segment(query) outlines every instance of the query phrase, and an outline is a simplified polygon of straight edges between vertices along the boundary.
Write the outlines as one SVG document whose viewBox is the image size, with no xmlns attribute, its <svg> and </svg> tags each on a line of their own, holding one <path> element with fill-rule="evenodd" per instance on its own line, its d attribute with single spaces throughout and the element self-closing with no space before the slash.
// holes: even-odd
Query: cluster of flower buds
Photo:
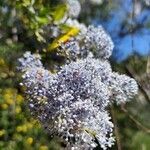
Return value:
<svg viewBox="0 0 150 150">
<path fill-rule="evenodd" d="M 70 60 L 76 60 L 78 57 L 83 58 L 87 57 L 88 55 L 92 53 L 93 54 L 95 58 L 102 59 L 109 59 L 109 58 L 112 54 L 112 53 L 114 46 L 114 45 L 110 37 L 107 33 L 103 28 L 102 26 L 94 27 L 95 26 L 90 26 L 87 28 L 78 22 L 70 19 L 65 23 L 70 26 L 73 26 L 73 24 L 75 21 L 75 25 L 74 26 L 80 30 L 81 31 L 76 37 L 72 38 L 66 42 L 64 43 L 60 43 L 60 49 L 66 53 Z"/>
<path fill-rule="evenodd" d="M 30 52 L 26 52 L 23 57 L 18 60 L 20 64 L 18 68 L 23 74 L 22 77 L 22 81 L 21 85 L 25 87 L 25 94 L 28 99 L 30 111 L 33 116 L 38 119 L 50 135 L 54 136 L 58 136 L 63 139 L 66 143 L 67 150 L 93 150 L 98 144 L 105 150 L 113 145 L 114 141 L 113 133 L 113 123 L 111 122 L 111 118 L 107 109 L 110 104 L 115 100 L 117 104 L 124 103 L 132 98 L 136 93 L 137 95 L 138 87 L 135 80 L 125 75 L 120 75 L 117 73 L 112 71 L 109 61 L 111 55 L 114 47 L 113 42 L 102 26 L 95 27 L 93 26 L 86 27 L 84 24 L 80 24 L 77 20 L 68 19 L 65 23 L 69 26 L 74 26 L 80 30 L 79 34 L 76 36 L 63 43 L 60 43 L 59 50 L 64 51 L 70 61 L 65 64 L 54 73 L 44 68 L 43 64 L 42 64 L 40 55 L 36 54 L 31 54 Z M 74 18 L 77 17 L 81 9 L 79 1 L 75 0 L 67 0 L 68 8 L 68 14 Z M 57 31 L 57 27 L 55 27 L 55 31 Z M 54 37 L 58 37 L 56 33 Z"/>
<path fill-rule="evenodd" d="M 103 3 L 103 0 L 90 0 L 91 3 L 97 5 L 99 5 Z"/>
<path fill-rule="evenodd" d="M 67 2 L 68 10 L 68 14 L 70 17 L 77 18 L 80 13 L 81 9 L 81 6 L 79 1 L 77 0 L 66 0 Z"/>
<path fill-rule="evenodd" d="M 19 69 L 23 72 L 23 81 L 21 85 L 26 87 L 26 94 L 29 101 L 29 105 L 32 115 L 39 119 L 44 128 L 50 133 L 48 134 L 59 136 L 67 142 L 67 149 L 92 149 L 97 146 L 95 139 L 97 139 L 102 148 L 105 149 L 113 144 L 114 140 L 112 134 L 113 128 L 113 124 L 110 120 L 109 112 L 107 112 L 107 107 L 112 103 L 112 99 L 119 103 L 125 102 L 134 96 L 137 92 L 138 87 L 134 79 L 130 78 L 125 75 L 120 75 L 117 73 L 112 72 L 112 70 L 108 60 L 102 59 L 102 60 L 94 58 L 90 55 L 84 59 L 79 59 L 63 66 L 61 68 L 57 73 L 53 74 L 49 71 L 44 68 L 40 60 L 40 56 L 36 54 L 32 55 L 30 52 L 26 52 L 23 58 L 19 59 L 20 65 Z"/>
</svg>

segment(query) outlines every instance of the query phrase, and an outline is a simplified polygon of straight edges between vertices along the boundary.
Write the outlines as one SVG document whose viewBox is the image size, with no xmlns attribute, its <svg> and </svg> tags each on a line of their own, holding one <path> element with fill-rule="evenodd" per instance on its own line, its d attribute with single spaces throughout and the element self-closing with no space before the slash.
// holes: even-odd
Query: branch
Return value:
<svg viewBox="0 0 150 150">
<path fill-rule="evenodd" d="M 144 95 L 147 101 L 150 103 L 150 99 L 149 95 L 146 90 L 143 86 L 142 83 L 137 76 L 136 76 L 131 67 L 127 66 L 125 66 L 126 72 L 137 81 L 138 85 L 140 89 Z"/>
<path fill-rule="evenodd" d="M 112 118 L 114 125 L 114 130 L 116 138 L 117 148 L 118 150 L 122 150 L 121 146 L 122 148 L 121 143 L 119 132 L 117 125 L 117 121 L 115 117 L 115 114 L 113 109 L 114 109 L 113 105 L 111 108 L 111 112 Z"/>
<path fill-rule="evenodd" d="M 146 71 L 149 76 L 150 74 L 150 56 L 148 56 L 147 63 L 147 67 Z"/>
<path fill-rule="evenodd" d="M 121 110 L 126 114 L 127 114 L 128 117 L 135 123 L 138 128 L 147 133 L 150 134 L 150 129 L 141 124 L 138 120 L 136 120 L 134 116 L 132 116 L 122 103 L 121 108 Z"/>
</svg>

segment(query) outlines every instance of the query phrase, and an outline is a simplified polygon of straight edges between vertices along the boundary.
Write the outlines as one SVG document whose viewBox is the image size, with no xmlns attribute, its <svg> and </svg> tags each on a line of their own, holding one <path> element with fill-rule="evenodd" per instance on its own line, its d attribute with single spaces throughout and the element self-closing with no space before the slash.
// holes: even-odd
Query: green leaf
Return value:
<svg viewBox="0 0 150 150">
<path fill-rule="evenodd" d="M 133 136 L 132 145 L 132 149 L 139 150 L 150 150 L 150 135 L 140 131 L 141 132 L 137 132 L 137 134 L 135 134 L 134 138 Z"/>
<path fill-rule="evenodd" d="M 30 4 L 31 6 L 31 1 L 29 0 L 23 0 L 22 5 L 25 7 L 29 6 Z"/>
<path fill-rule="evenodd" d="M 43 30 L 37 30 L 36 32 L 35 30 L 35 34 L 36 36 L 38 41 L 41 42 L 46 42 L 43 36 L 41 35 L 42 31 Z"/>
<path fill-rule="evenodd" d="M 55 10 L 51 13 L 53 20 L 57 22 L 58 21 L 59 21 L 64 17 L 67 10 L 67 6 L 65 4 L 59 5 L 53 9 Z"/>
<path fill-rule="evenodd" d="M 75 37 L 79 32 L 79 29 L 77 28 L 70 28 L 70 30 L 67 30 L 68 32 L 62 35 L 56 39 L 50 44 L 49 43 L 48 50 L 49 51 L 53 50 L 59 47 L 60 45 L 60 43 L 64 43 L 69 40 L 70 40 L 71 37 Z"/>
<path fill-rule="evenodd" d="M 45 25 L 51 20 L 49 18 L 45 17 L 43 17 L 35 16 L 36 21 L 41 24 L 44 25 Z"/>
</svg>

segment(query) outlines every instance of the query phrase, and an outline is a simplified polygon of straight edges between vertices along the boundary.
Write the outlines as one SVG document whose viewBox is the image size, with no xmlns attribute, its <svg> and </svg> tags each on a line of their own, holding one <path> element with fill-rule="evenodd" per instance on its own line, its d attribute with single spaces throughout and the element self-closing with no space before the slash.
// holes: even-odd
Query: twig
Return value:
<svg viewBox="0 0 150 150">
<path fill-rule="evenodd" d="M 111 108 L 111 112 L 112 118 L 114 125 L 114 130 L 116 138 L 117 148 L 118 150 L 122 150 L 121 142 L 119 132 L 117 125 L 117 121 L 115 117 L 115 114 L 113 109 L 114 109 L 113 105 Z"/>
<path fill-rule="evenodd" d="M 149 75 L 150 75 L 150 56 L 148 56 L 147 63 L 146 73 Z"/>
<path fill-rule="evenodd" d="M 142 85 L 142 83 L 140 82 L 138 77 L 136 76 L 131 68 L 132 67 L 126 66 L 125 65 L 126 72 L 137 81 L 138 85 L 140 89 L 144 95 L 147 101 L 150 103 L 150 98 L 148 94 Z"/>
<path fill-rule="evenodd" d="M 150 129 L 141 124 L 138 120 L 136 120 L 134 116 L 131 115 L 125 107 L 124 105 L 121 105 L 121 110 L 128 115 L 129 118 L 136 124 L 138 128 L 149 134 L 150 134 Z"/>
</svg>

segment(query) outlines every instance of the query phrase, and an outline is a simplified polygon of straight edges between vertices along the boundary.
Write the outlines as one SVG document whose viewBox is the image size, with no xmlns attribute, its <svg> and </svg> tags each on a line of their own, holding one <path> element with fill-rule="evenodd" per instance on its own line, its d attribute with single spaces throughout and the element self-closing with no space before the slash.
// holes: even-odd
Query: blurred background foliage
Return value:
<svg viewBox="0 0 150 150">
<path fill-rule="evenodd" d="M 0 0 L 0 80 L 0 150 L 18 150 L 22 149 L 45 150 L 58 150 L 63 149 L 63 144 L 59 139 L 49 137 L 37 121 L 32 118 L 26 105 L 27 101 L 24 99 L 19 86 L 19 75 L 16 69 L 17 63 L 17 59 L 23 54 L 25 50 L 29 50 L 33 52 L 40 52 L 46 65 L 50 68 L 55 66 L 56 63 L 60 63 L 62 59 L 57 57 L 52 53 L 60 39 L 64 41 L 77 34 L 79 30 L 74 27 L 68 27 L 61 22 L 65 15 L 67 8 L 63 0 L 16 0 L 12 1 L 8 0 Z M 119 107 L 114 105 L 110 110 L 115 126 L 114 133 L 116 137 L 116 145 L 111 149 L 126 150 L 150 150 L 150 121 L 149 117 L 150 111 L 150 43 L 150 1 L 148 4 L 148 0 L 105 0 L 99 5 L 94 5 L 85 0 L 81 0 L 82 7 L 82 11 L 78 19 L 86 25 L 91 24 L 97 25 L 102 24 L 104 27 L 110 34 L 115 44 L 115 47 L 112 58 L 113 69 L 126 74 L 136 79 L 139 85 L 139 93 L 136 98 L 126 105 Z M 56 39 L 53 32 L 56 25 L 58 25 L 59 31 L 59 38 Z"/>
</svg>

